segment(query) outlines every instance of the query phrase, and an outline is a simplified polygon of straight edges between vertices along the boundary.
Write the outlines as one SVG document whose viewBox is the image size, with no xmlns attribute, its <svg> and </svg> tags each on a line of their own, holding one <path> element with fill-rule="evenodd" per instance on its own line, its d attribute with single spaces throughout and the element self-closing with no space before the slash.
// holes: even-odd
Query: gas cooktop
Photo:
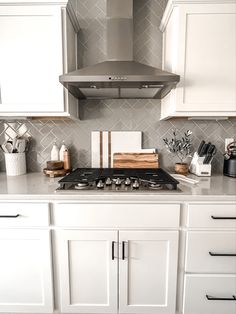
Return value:
<svg viewBox="0 0 236 314">
<path fill-rule="evenodd" d="M 164 190 L 176 190 L 179 182 L 162 169 L 158 168 L 157 169 L 125 168 L 77 168 L 59 181 L 59 188 L 55 191 L 66 191 L 66 190 L 78 192 L 82 190 L 116 191 L 126 191 L 133 192 L 138 190 L 143 191 L 151 190 L 155 191 Z"/>
</svg>

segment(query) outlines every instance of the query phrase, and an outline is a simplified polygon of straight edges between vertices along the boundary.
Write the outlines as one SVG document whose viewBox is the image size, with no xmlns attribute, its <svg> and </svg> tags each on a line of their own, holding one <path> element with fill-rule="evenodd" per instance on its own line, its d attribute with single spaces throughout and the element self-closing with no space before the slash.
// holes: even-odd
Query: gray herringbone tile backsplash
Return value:
<svg viewBox="0 0 236 314">
<path fill-rule="evenodd" d="M 60 121 L 23 121 L 27 126 L 32 137 L 30 149 L 27 155 L 27 163 L 28 171 L 41 171 L 45 166 L 45 162 L 49 159 L 53 142 L 56 138 L 58 145 L 64 140 L 71 150 L 73 167 L 89 167 L 91 163 L 90 137 L 93 130 L 139 130 L 143 132 L 143 148 L 157 148 L 160 154 L 161 167 L 168 168 L 173 167 L 175 161 L 166 151 L 163 144 L 163 137 L 171 136 L 171 130 L 176 128 L 183 131 L 189 129 L 193 132 L 193 141 L 195 150 L 202 139 L 213 142 L 217 147 L 218 151 L 213 163 L 213 172 L 222 172 L 224 145 L 224 138 L 236 138 L 236 120 L 208 121 L 191 121 L 178 119 L 169 121 L 159 121 L 160 115 L 160 100 L 116 100 L 96 101 L 80 101 L 80 110 L 81 120 L 75 121 L 64 120 Z M 159 25 L 167 0 L 134 0 L 134 59 L 153 66 L 161 67 L 161 59 L 162 43 Z M 105 0 L 78 0 L 77 5 L 77 14 L 81 28 L 79 35 L 79 53 L 78 58 L 80 67 L 106 60 L 106 53 Z M 0 121 L 0 143 L 4 137 L 4 121 Z M 5 169 L 3 152 L 0 152 L 0 172 Z"/>
</svg>

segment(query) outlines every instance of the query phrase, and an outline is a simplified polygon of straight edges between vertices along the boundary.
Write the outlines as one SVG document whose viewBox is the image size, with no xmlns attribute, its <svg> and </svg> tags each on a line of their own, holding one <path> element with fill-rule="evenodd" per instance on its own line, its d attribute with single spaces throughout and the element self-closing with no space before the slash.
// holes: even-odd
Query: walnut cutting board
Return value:
<svg viewBox="0 0 236 314">
<path fill-rule="evenodd" d="M 158 158 L 158 154 L 154 153 L 114 153 L 113 158 L 113 167 L 116 168 L 158 168 L 159 166 Z"/>
</svg>

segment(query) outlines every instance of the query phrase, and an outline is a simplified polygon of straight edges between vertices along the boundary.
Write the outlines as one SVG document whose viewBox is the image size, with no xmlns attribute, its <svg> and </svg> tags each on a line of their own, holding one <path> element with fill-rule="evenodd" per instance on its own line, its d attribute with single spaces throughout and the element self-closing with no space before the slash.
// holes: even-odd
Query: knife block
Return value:
<svg viewBox="0 0 236 314">
<path fill-rule="evenodd" d="M 211 176 L 211 164 L 203 164 L 205 157 L 206 156 L 200 157 L 197 152 L 195 152 L 189 168 L 190 172 L 198 176 L 202 176 L 207 177 Z"/>
</svg>

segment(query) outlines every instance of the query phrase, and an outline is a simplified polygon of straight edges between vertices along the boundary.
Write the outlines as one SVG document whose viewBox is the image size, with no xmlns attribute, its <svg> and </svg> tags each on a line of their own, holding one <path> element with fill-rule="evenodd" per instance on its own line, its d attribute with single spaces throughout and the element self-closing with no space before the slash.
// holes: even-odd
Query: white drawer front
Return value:
<svg viewBox="0 0 236 314">
<path fill-rule="evenodd" d="M 185 279 L 184 306 L 184 314 L 236 314 L 236 300 L 208 300 L 207 297 L 210 298 L 228 298 L 233 299 L 233 296 L 236 296 L 236 276 L 232 275 L 213 276 L 207 275 L 186 275 Z"/>
<path fill-rule="evenodd" d="M 236 203 L 232 204 L 189 204 L 188 209 L 188 226 L 190 227 L 199 228 L 197 227 L 204 228 L 236 228 Z"/>
<path fill-rule="evenodd" d="M 213 273 L 236 273 L 236 232 L 188 232 L 187 237 L 186 266 L 185 265 L 186 272 Z M 221 254 L 226 255 L 228 256 L 221 256 Z"/>
<path fill-rule="evenodd" d="M 120 228 L 125 227 L 127 228 L 131 227 L 154 228 L 158 227 L 173 228 L 179 226 L 179 220 L 180 204 L 104 204 L 73 204 L 63 203 L 55 205 L 54 216 L 54 223 L 59 226 L 90 227 L 111 227 Z"/>
<path fill-rule="evenodd" d="M 49 203 L 22 203 L 24 202 L 14 203 L 0 202 L 0 226 L 12 227 L 31 226 L 49 226 Z"/>
</svg>

